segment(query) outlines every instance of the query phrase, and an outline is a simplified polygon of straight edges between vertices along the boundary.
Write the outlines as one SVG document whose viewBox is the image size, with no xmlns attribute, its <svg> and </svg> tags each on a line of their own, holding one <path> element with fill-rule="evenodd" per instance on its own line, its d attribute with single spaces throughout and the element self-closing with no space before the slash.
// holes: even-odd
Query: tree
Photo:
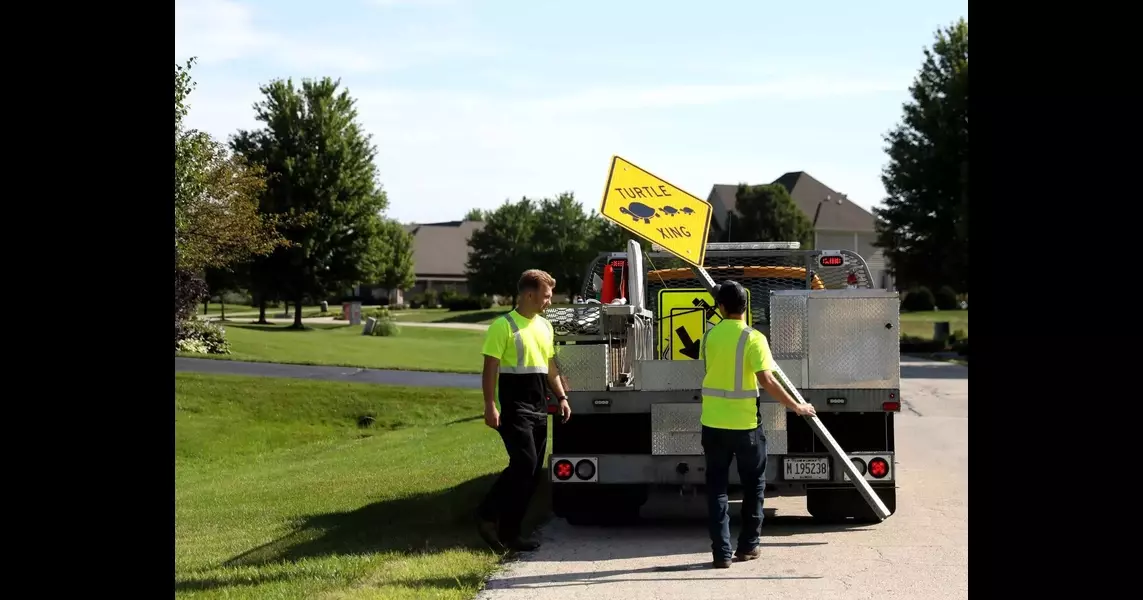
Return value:
<svg viewBox="0 0 1143 600">
<path fill-rule="evenodd" d="M 235 151 L 261 167 L 271 176 L 260 203 L 263 214 L 289 215 L 296 220 L 282 229 L 292 245 L 253 265 L 252 277 L 262 298 L 275 291 L 295 302 L 295 328 L 302 328 L 301 309 L 304 298 L 326 297 L 330 292 L 381 279 L 387 257 L 381 212 L 387 208 L 387 197 L 377 181 L 376 147 L 356 122 L 355 102 L 338 81 L 327 78 L 303 81 L 300 89 L 290 80 L 276 80 L 260 88 L 265 99 L 255 105 L 256 119 L 265 125 L 261 130 L 238 132 L 230 142 Z"/>
<path fill-rule="evenodd" d="M 478 208 L 471 208 L 465 215 L 463 219 L 467 221 L 486 221 L 491 211 Z"/>
<path fill-rule="evenodd" d="M 485 226 L 472 234 L 469 243 L 470 250 L 466 268 L 470 289 L 477 294 L 510 296 L 514 307 L 516 302 L 518 280 L 523 271 L 534 266 L 535 255 L 533 248 L 536 241 L 536 232 L 538 221 L 536 202 L 525 197 L 516 203 L 506 202 L 486 216 Z"/>
<path fill-rule="evenodd" d="M 382 286 L 389 290 L 391 302 L 394 289 L 410 289 L 415 284 L 414 243 L 412 234 L 405 229 L 399 222 L 392 220 L 385 220 L 382 226 L 381 233 L 387 252 L 387 256 L 380 282 Z"/>
<path fill-rule="evenodd" d="M 599 251 L 592 245 L 598 226 L 591 216 L 585 213 L 582 205 L 575 201 L 573 193 L 569 192 L 541 200 L 537 213 L 536 233 L 534 244 L 534 256 L 536 263 L 553 275 L 557 282 L 556 291 L 573 295 L 578 292 L 586 267 Z"/>
<path fill-rule="evenodd" d="M 813 242 L 813 228 L 810 220 L 793 201 L 785 187 L 779 184 L 753 185 L 740 184 L 737 189 L 735 209 L 728 215 L 728 226 L 724 241 L 737 242 L 800 241 L 803 247 L 811 247 Z"/>
<path fill-rule="evenodd" d="M 266 255 L 286 242 L 275 229 L 276 220 L 262 217 L 258 210 L 258 198 L 266 186 L 260 170 L 228 151 L 225 145 L 214 140 L 205 132 L 184 129 L 183 121 L 188 110 L 187 99 L 194 86 L 189 71 L 194 62 L 192 58 L 185 67 L 175 64 L 175 189 L 174 194 L 176 267 L 200 276 L 206 268 L 223 269 L 257 255 Z"/>
<path fill-rule="evenodd" d="M 883 172 L 882 180 L 887 192 L 884 208 L 876 208 L 878 238 L 876 245 L 884 249 L 889 267 L 902 287 L 949 285 L 968 293 L 968 22 L 964 18 L 936 33 L 933 48 L 924 50 L 924 61 L 910 89 L 911 100 L 903 106 L 903 122 L 885 136 L 889 161 Z"/>
</svg>

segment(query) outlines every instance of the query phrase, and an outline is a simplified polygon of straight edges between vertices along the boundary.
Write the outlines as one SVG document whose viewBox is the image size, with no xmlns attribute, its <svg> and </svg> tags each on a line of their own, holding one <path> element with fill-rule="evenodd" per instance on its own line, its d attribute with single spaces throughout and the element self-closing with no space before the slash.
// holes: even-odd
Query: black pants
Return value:
<svg viewBox="0 0 1143 600">
<path fill-rule="evenodd" d="M 499 522 L 500 539 L 507 542 L 520 534 L 522 521 L 534 493 L 539 475 L 545 469 L 541 463 L 546 452 L 547 430 L 547 417 L 503 413 L 498 430 L 509 458 L 509 463 L 491 489 L 478 510 L 479 515 L 482 519 Z"/>
<path fill-rule="evenodd" d="M 766 440 L 762 427 L 750 430 L 731 430 L 710 428 L 703 425 L 701 438 L 705 456 L 709 532 L 715 559 L 730 559 L 732 555 L 730 540 L 727 487 L 731 460 L 735 458 L 743 495 L 741 510 L 741 530 L 738 537 L 737 551 L 749 552 L 760 544 L 761 528 L 763 516 L 763 500 L 765 488 Z"/>
</svg>

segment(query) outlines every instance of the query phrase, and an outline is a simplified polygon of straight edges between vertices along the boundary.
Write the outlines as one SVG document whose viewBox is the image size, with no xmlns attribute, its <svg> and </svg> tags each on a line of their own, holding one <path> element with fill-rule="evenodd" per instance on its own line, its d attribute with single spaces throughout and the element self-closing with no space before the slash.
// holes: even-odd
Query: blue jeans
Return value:
<svg viewBox="0 0 1143 600">
<path fill-rule="evenodd" d="M 709 531 L 712 544 L 711 548 L 715 559 L 731 559 L 727 487 L 731 460 L 737 458 L 737 469 L 743 492 L 741 511 L 741 530 L 738 537 L 737 551 L 742 553 L 751 551 L 760 544 L 761 528 L 763 516 L 763 500 L 765 488 L 766 442 L 764 431 L 761 427 L 751 430 L 731 430 L 702 427 L 702 444 L 705 456 Z"/>
</svg>

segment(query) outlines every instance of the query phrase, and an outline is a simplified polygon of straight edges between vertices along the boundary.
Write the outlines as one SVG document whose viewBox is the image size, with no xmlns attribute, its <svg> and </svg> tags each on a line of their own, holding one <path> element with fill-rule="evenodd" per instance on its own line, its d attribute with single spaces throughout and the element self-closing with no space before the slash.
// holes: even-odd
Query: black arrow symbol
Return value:
<svg viewBox="0 0 1143 600">
<path fill-rule="evenodd" d="M 680 352 L 683 355 L 696 360 L 699 358 L 699 347 L 701 342 L 692 340 L 685 328 L 681 326 L 675 330 L 681 341 L 683 346 Z"/>
</svg>

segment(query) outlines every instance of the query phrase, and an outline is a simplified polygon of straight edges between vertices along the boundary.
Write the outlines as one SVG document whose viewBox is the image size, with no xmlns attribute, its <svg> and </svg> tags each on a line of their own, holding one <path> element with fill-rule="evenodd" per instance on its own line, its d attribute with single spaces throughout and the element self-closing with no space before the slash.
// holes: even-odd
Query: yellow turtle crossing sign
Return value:
<svg viewBox="0 0 1143 600">
<path fill-rule="evenodd" d="M 711 216 L 711 205 L 697 197 L 682 190 L 622 158 L 614 155 L 600 210 L 604 217 L 647 240 L 655 243 L 691 265 L 703 266 Z"/>
</svg>

